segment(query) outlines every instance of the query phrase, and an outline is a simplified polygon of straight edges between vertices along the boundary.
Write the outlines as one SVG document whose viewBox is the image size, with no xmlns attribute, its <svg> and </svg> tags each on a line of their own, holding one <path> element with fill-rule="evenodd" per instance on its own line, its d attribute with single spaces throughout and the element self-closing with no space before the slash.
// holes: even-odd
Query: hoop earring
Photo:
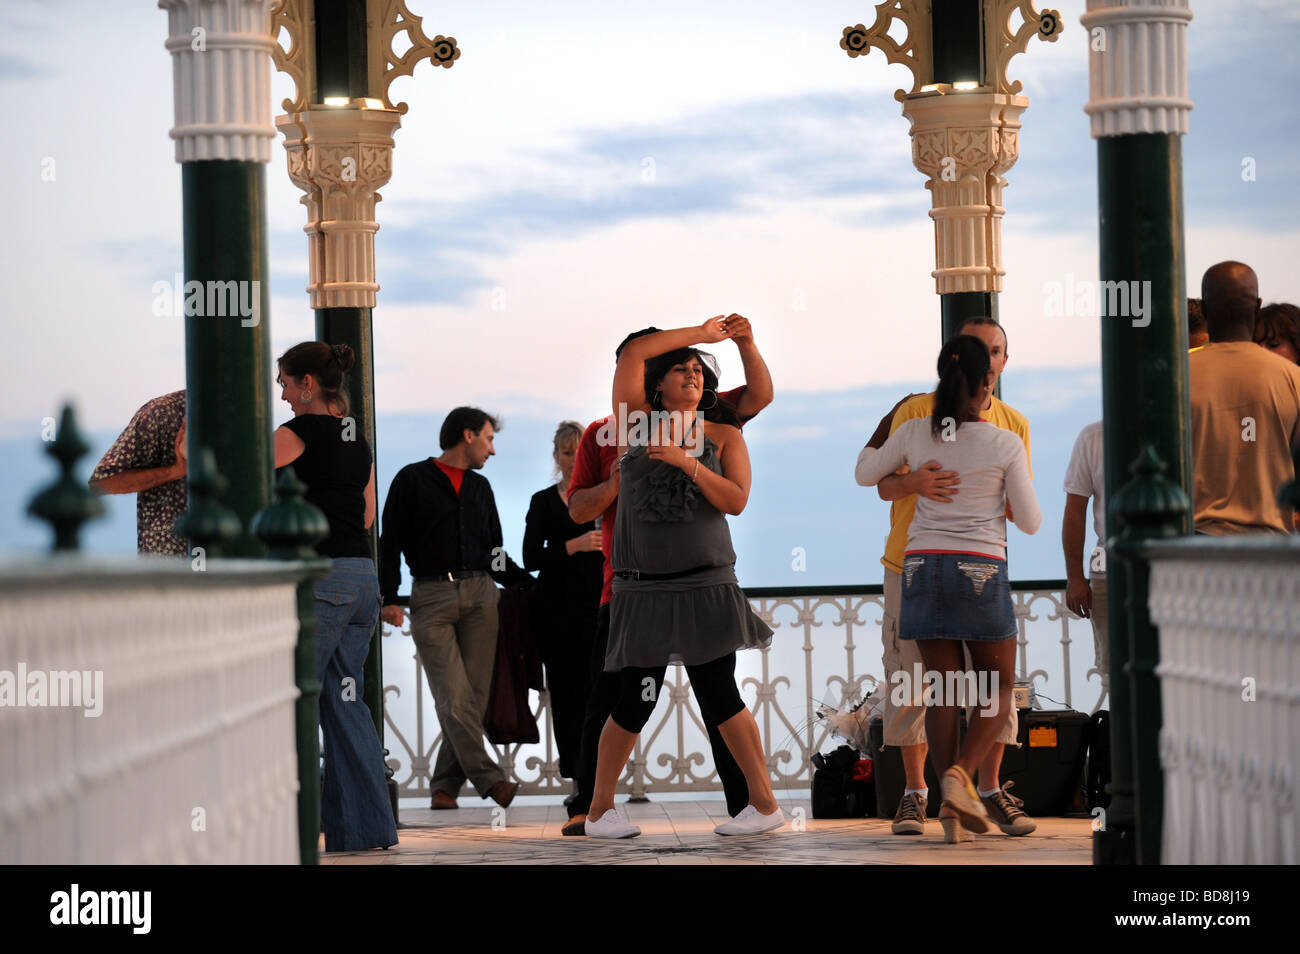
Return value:
<svg viewBox="0 0 1300 954">
<path fill-rule="evenodd" d="M 698 406 L 698 410 L 705 411 L 710 410 L 717 406 L 719 399 L 717 392 L 715 390 L 707 388 L 703 390 L 705 394 L 712 394 L 713 398 L 712 403 L 706 406 L 702 404 Z"/>
<path fill-rule="evenodd" d="M 662 404 L 662 393 L 660 390 L 656 390 L 653 395 L 652 400 L 652 407 L 657 408 L 661 408 Z"/>
<path fill-rule="evenodd" d="M 308 404 L 312 402 L 312 396 L 310 391 L 304 391 L 302 395 L 302 399 L 303 403 Z"/>
</svg>

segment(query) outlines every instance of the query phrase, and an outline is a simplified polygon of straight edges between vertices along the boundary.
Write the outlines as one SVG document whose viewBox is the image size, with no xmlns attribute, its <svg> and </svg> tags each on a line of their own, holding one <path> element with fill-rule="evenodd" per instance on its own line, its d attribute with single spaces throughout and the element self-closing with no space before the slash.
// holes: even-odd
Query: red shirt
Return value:
<svg viewBox="0 0 1300 954">
<path fill-rule="evenodd" d="M 594 487 L 608 479 L 618 455 L 618 444 L 602 444 L 597 438 L 598 433 L 610 420 L 611 415 L 590 423 L 584 432 L 577 449 L 568 495 L 569 501 L 575 492 Z M 601 516 L 604 583 L 601 595 L 601 605 L 612 599 L 612 583 L 614 578 L 612 564 L 612 544 L 617 508 L 617 496 Z M 726 392 L 720 392 L 719 397 L 737 406 L 748 387 L 743 386 Z"/>
<path fill-rule="evenodd" d="M 457 495 L 459 495 L 465 474 L 465 469 L 451 466 L 435 459 L 434 462 L 438 467 L 449 479 Z"/>
</svg>

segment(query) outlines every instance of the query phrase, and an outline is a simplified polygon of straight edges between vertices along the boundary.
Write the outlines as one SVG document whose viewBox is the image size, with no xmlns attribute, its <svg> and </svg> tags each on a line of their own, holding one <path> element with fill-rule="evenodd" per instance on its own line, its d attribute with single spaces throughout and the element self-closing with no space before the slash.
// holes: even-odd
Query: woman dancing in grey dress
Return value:
<svg viewBox="0 0 1300 954">
<path fill-rule="evenodd" d="M 655 708 L 668 662 L 684 664 L 705 720 L 716 725 L 744 774 L 752 797 L 749 806 L 714 830 L 723 835 L 765 833 L 785 824 L 772 790 L 757 724 L 741 699 L 734 678 L 736 649 L 769 644 L 772 631 L 751 611 L 734 574 L 735 556 L 724 514 L 740 515 L 747 503 L 751 476 L 749 456 L 731 408 L 717 400 L 717 373 L 691 345 L 727 339 L 727 319 L 719 316 L 699 326 L 656 333 L 629 341 L 618 360 L 613 389 L 614 420 L 626 450 L 621 459 L 618 515 L 614 532 L 612 559 L 615 572 L 606 671 L 620 671 L 620 696 L 600 736 L 594 790 L 585 833 L 595 838 L 623 838 L 640 834 L 640 829 L 624 821 L 614 807 L 614 790 L 640 732 Z"/>
</svg>

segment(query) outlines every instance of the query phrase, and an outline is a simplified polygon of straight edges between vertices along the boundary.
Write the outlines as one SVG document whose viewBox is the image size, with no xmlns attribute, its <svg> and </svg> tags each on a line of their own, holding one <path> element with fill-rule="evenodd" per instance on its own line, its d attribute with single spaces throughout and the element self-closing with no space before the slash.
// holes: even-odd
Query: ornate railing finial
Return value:
<svg viewBox="0 0 1300 954">
<path fill-rule="evenodd" d="M 211 447 L 204 445 L 200 451 L 189 476 L 189 509 L 175 521 L 175 532 L 203 548 L 209 556 L 220 555 L 221 550 L 240 536 L 242 528 L 238 515 L 221 503 L 230 481 L 218 470 L 214 452 Z"/>
<path fill-rule="evenodd" d="M 316 556 L 313 546 L 329 534 L 329 525 L 324 513 L 303 498 L 306 487 L 291 466 L 283 469 L 276 483 L 276 500 L 255 516 L 250 527 L 251 534 L 267 546 L 269 555 L 278 559 L 308 559 Z"/>
<path fill-rule="evenodd" d="M 1127 540 L 1143 537 L 1163 537 L 1180 535 L 1179 526 L 1184 516 L 1192 510 L 1192 503 L 1179 485 L 1165 477 L 1167 466 L 1152 444 L 1144 443 L 1138 456 L 1128 468 L 1133 478 L 1118 489 L 1109 503 L 1109 512 L 1113 514 L 1121 530 L 1120 536 Z"/>
<path fill-rule="evenodd" d="M 88 452 L 89 446 L 82 437 L 77 426 L 73 407 L 69 404 L 63 407 L 55 439 L 45 447 L 45 451 L 59 463 L 60 476 L 34 497 L 28 506 L 27 514 L 50 524 L 54 532 L 54 551 L 77 551 L 81 525 L 105 514 L 105 504 L 74 473 L 76 462 Z"/>
</svg>

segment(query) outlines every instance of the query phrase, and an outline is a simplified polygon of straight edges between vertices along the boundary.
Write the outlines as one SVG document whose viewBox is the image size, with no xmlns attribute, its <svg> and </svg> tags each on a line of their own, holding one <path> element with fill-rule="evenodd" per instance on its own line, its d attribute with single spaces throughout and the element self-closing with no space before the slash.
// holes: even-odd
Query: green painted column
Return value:
<svg viewBox="0 0 1300 954">
<path fill-rule="evenodd" d="M 1092 0 L 1081 21 L 1090 34 L 1092 136 L 1097 137 L 1100 235 L 1100 287 L 1108 547 L 1108 602 L 1110 654 L 1112 797 L 1103 828 L 1094 835 L 1094 862 L 1104 864 L 1159 863 L 1164 793 L 1158 747 L 1161 719 L 1158 637 L 1147 612 L 1149 571 L 1137 545 L 1144 538 L 1191 533 L 1191 514 L 1168 501 L 1191 493 L 1191 470 L 1180 136 L 1185 132 L 1191 102 L 1186 96 L 1185 31 L 1190 15 L 1184 0 L 1156 9 L 1125 0 Z"/>
<path fill-rule="evenodd" d="M 941 305 L 941 324 L 942 338 L 941 345 L 957 334 L 964 323 L 971 318 L 984 316 L 993 318 L 1000 321 L 997 292 L 953 292 L 940 295 Z M 994 388 L 994 393 L 1000 400 L 1002 395 L 1002 381 L 1000 376 Z"/>
<path fill-rule="evenodd" d="M 230 544 L 218 546 L 224 556 L 261 557 L 265 549 L 246 530 L 254 515 L 269 503 L 272 470 L 269 341 L 269 285 L 267 273 L 264 164 L 269 161 L 274 129 L 270 121 L 270 76 L 272 40 L 267 28 L 272 0 L 217 4 L 204 0 L 159 0 L 169 19 L 166 49 L 173 55 L 175 158 L 182 166 L 184 259 L 184 284 L 173 295 L 185 327 L 188 460 L 197 462 L 203 449 L 211 449 L 216 469 L 228 483 L 222 501 L 240 518 L 240 533 Z"/>
<path fill-rule="evenodd" d="M 184 270 L 187 292 L 196 292 L 203 300 L 199 313 L 185 316 L 187 451 L 189 460 L 197 461 L 201 448 L 210 447 L 228 484 L 222 501 L 240 517 L 241 534 L 223 550 L 224 556 L 261 557 L 265 550 L 246 530 L 254 515 L 269 503 L 272 465 L 270 399 L 269 286 L 266 261 L 265 172 L 262 163 L 215 160 L 182 164 L 184 226 Z M 237 296 L 237 309 L 229 308 Z"/>
<path fill-rule="evenodd" d="M 999 320 L 998 299 L 998 292 L 953 292 L 940 295 L 941 307 L 942 335 L 941 345 L 955 335 L 962 325 L 972 317 L 986 316 Z"/>
<path fill-rule="evenodd" d="M 1103 401 L 1108 533 L 1113 541 L 1123 530 L 1120 492 L 1133 478 L 1130 469 L 1148 447 L 1166 470 L 1166 478 L 1190 495 L 1191 470 L 1180 142 L 1176 135 L 1145 134 L 1102 138 L 1098 143 L 1101 238 L 1101 283 L 1124 282 L 1131 296 L 1135 289 L 1146 298 L 1147 316 L 1102 315 Z M 1159 760 L 1160 691 L 1155 669 L 1159 659 L 1157 630 L 1145 624 L 1148 571 L 1140 556 L 1113 547 L 1107 573 L 1111 660 L 1113 801 L 1107 823 L 1123 833 L 1131 817 L 1135 839 L 1116 860 L 1146 863 L 1158 862 L 1164 790 Z M 1191 533 L 1191 513 L 1183 511 L 1176 533 Z M 1122 292 L 1116 290 L 1113 304 L 1107 290 L 1103 308 L 1122 304 Z M 1164 529 L 1141 527 L 1140 536 L 1166 536 Z M 1098 832 L 1098 845 L 1109 846 L 1106 833 Z"/>
<path fill-rule="evenodd" d="M 982 0 L 931 0 L 930 28 L 934 83 L 950 84 L 962 82 L 983 85 L 985 81 L 984 58 L 984 28 L 985 6 Z"/>
</svg>

